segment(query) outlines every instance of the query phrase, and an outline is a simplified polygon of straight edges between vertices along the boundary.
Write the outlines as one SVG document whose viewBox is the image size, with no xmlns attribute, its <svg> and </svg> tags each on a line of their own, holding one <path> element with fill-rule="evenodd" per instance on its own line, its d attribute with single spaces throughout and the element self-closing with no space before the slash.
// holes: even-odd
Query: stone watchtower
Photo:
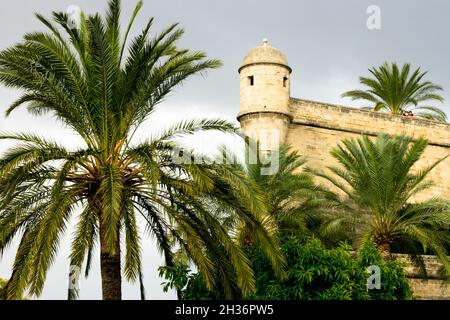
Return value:
<svg viewBox="0 0 450 320">
<path fill-rule="evenodd" d="M 284 54 L 277 49 L 269 45 L 267 39 L 263 39 L 263 45 L 254 48 L 246 55 L 244 60 L 239 69 L 240 79 L 240 111 L 237 117 L 241 125 L 241 128 L 244 134 L 260 141 L 261 150 L 272 150 L 278 146 L 273 144 L 285 143 L 289 125 L 292 118 L 290 111 L 290 76 L 292 71 Z"/>
</svg>

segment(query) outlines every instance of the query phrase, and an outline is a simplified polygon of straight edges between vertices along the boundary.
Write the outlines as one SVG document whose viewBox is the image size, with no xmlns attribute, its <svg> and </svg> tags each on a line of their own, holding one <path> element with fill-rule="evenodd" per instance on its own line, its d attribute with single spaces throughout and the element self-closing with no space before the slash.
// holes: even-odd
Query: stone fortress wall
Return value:
<svg viewBox="0 0 450 320">
<path fill-rule="evenodd" d="M 363 134 L 373 137 L 382 132 L 390 134 L 405 134 L 416 138 L 421 137 L 427 138 L 429 143 L 424 156 L 417 164 L 418 168 L 429 165 L 450 154 L 450 125 L 432 121 L 358 109 L 354 108 L 293 98 L 290 97 L 290 79 L 292 71 L 286 58 L 280 50 L 268 45 L 268 40 L 263 40 L 263 45 L 256 47 L 249 51 L 239 69 L 240 79 L 240 111 L 237 117 L 245 134 L 259 140 L 262 149 L 270 150 L 273 146 L 273 137 L 269 137 L 268 132 L 275 132 L 279 143 L 288 143 L 301 154 L 307 157 L 309 166 L 323 170 L 328 166 L 336 164 L 336 160 L 330 154 L 331 148 L 336 147 L 344 138 L 357 138 Z M 399 255 L 398 258 L 404 260 L 408 266 L 406 270 L 416 296 L 425 299 L 450 299 L 450 287 L 445 288 L 437 273 L 440 265 L 435 256 L 423 256 L 430 276 L 426 279 L 416 270 L 405 256 Z M 414 198 L 418 200 L 438 196 L 450 199 L 450 156 L 432 170 L 430 177 L 434 183 L 434 187 Z"/>
<path fill-rule="evenodd" d="M 347 107 L 291 98 L 290 105 L 293 118 L 289 125 L 286 141 L 302 154 L 308 158 L 308 165 L 315 168 L 324 169 L 328 166 L 336 164 L 336 160 L 330 155 L 330 150 L 339 144 L 345 138 L 356 138 L 363 134 L 374 137 L 381 132 L 400 135 L 405 134 L 416 138 L 423 137 L 428 138 L 429 144 L 422 159 L 416 164 L 420 168 L 429 165 L 440 159 L 450 155 L 450 124 L 446 124 L 428 120 L 407 117 L 378 112 L 369 111 Z M 418 200 L 438 196 L 450 198 L 450 156 L 431 171 L 430 176 L 434 183 L 433 187 L 419 195 Z"/>
<path fill-rule="evenodd" d="M 438 300 L 446 299 L 446 300 L 450 299 L 450 285 L 445 283 L 441 278 L 440 271 L 442 266 L 437 257 L 430 255 L 426 255 L 422 256 L 426 272 L 426 278 L 418 267 L 412 264 L 408 255 L 400 254 L 395 254 L 393 258 L 406 264 L 406 273 L 409 280 L 415 296 L 417 299 Z"/>
<path fill-rule="evenodd" d="M 430 164 L 450 154 L 450 125 L 427 120 L 410 118 L 382 113 L 291 98 L 290 104 L 293 117 L 287 132 L 286 142 L 301 154 L 308 158 L 308 165 L 323 170 L 328 166 L 336 164 L 336 160 L 329 153 L 330 149 L 336 146 L 345 138 L 356 138 L 363 134 L 374 137 L 381 132 L 392 134 L 404 134 L 414 137 L 424 137 L 428 139 L 429 144 L 422 159 L 418 163 L 419 168 Z M 407 255 L 395 254 L 395 258 L 405 263 L 407 276 L 413 289 L 414 295 L 419 299 L 450 299 L 450 285 L 446 285 L 439 275 L 440 263 L 436 256 L 423 256 L 427 274 L 426 279 L 418 268 L 414 266 Z M 420 200 L 438 196 L 450 199 L 450 156 L 431 171 L 430 176 L 434 183 L 433 187 L 419 195 L 415 200 Z"/>
</svg>

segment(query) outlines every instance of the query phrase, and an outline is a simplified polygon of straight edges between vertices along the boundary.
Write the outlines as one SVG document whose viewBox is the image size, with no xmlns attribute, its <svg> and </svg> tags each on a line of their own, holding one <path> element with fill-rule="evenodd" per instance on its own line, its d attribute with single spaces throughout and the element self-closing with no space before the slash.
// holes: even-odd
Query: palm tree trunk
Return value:
<svg viewBox="0 0 450 320">
<path fill-rule="evenodd" d="M 382 258 L 384 259 L 388 259 L 391 255 L 391 246 L 389 242 L 384 242 L 379 244 L 378 243 L 378 247 Z"/>
<path fill-rule="evenodd" d="M 103 300 L 121 300 L 121 272 L 120 249 L 120 237 L 118 237 L 115 248 L 116 248 L 115 253 L 111 254 L 108 249 L 105 242 L 105 232 L 103 227 L 100 227 L 100 242 L 101 252 L 100 261 L 101 267 L 102 289 L 102 294 Z"/>
</svg>

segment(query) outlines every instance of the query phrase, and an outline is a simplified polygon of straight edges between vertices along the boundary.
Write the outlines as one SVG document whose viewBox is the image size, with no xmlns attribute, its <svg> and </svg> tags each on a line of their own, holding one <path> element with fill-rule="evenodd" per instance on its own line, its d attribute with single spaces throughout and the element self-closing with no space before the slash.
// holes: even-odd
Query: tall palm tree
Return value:
<svg viewBox="0 0 450 320">
<path fill-rule="evenodd" d="M 340 166 L 332 166 L 328 167 L 332 174 L 317 172 L 320 177 L 324 178 L 340 192 L 340 196 L 336 196 L 345 212 L 357 218 L 358 225 L 356 229 L 362 240 L 372 239 L 378 246 L 384 257 L 390 255 L 392 243 L 406 239 L 414 240 L 422 245 L 424 251 L 430 250 L 439 256 L 449 272 L 450 268 L 445 247 L 449 239 L 446 231 L 442 232 L 450 223 L 450 206 L 448 201 L 438 198 L 434 198 L 421 202 L 413 201 L 413 197 L 432 186 L 432 182 L 427 179 L 428 174 L 445 158 L 419 169 L 415 166 L 427 147 L 427 140 L 422 138 L 415 140 L 406 136 L 389 136 L 385 134 L 380 134 L 373 143 L 366 135 L 356 139 L 347 139 L 331 151 L 332 156 L 337 160 Z M 341 218 L 341 222 L 347 221 Z"/>
<path fill-rule="evenodd" d="M 174 24 L 154 37 L 150 37 L 152 18 L 138 37 L 130 41 L 128 55 L 126 48 L 128 35 L 143 2 L 138 2 L 122 40 L 120 34 L 120 0 L 110 0 L 106 16 L 81 14 L 81 23 L 74 29 L 70 17 L 64 13 L 53 12 L 55 24 L 37 13 L 37 17 L 48 29 L 47 33 L 38 32 L 26 34 L 22 43 L 0 52 L 0 80 L 5 86 L 21 89 L 24 94 L 7 109 L 7 115 L 27 103 L 29 112 L 39 115 L 49 113 L 78 134 L 85 144 L 74 151 L 58 143 L 30 133 L 2 134 L 0 138 L 18 141 L 0 159 L 0 254 L 18 233 L 22 236 L 6 291 L 9 299 L 17 298 L 26 290 L 35 295 L 41 294 L 48 269 L 56 257 L 60 240 L 72 216 L 78 217 L 70 257 L 73 271 L 86 265 L 86 277 L 89 271 L 94 248 L 99 242 L 103 299 L 121 299 L 121 274 L 129 281 L 140 280 L 142 290 L 142 273 L 139 216 L 146 220 L 146 227 L 154 237 L 168 264 L 172 264 L 171 239 L 184 248 L 204 276 L 208 285 L 212 286 L 219 273 L 223 285 L 233 286 L 225 278 L 231 273 L 236 274 L 236 283 L 245 293 L 254 290 L 254 278 L 250 263 L 238 245 L 226 232 L 209 210 L 210 205 L 234 205 L 239 218 L 253 225 L 276 269 L 281 273 L 282 259 L 270 233 L 260 222 L 267 221 L 267 211 L 262 197 L 244 175 L 231 167 L 207 162 L 174 161 L 174 153 L 179 147 L 173 140 L 181 135 L 207 130 L 233 130 L 233 125 L 220 119 L 183 121 L 159 135 L 139 144 L 133 144 L 133 135 L 173 88 L 192 75 L 221 66 L 218 60 L 206 60 L 206 54 L 178 48 L 176 44 L 184 32 Z M 69 290 L 70 298 L 76 297 L 77 290 Z M 223 266 L 224 260 L 231 262 Z"/>
<path fill-rule="evenodd" d="M 443 102 L 445 100 L 437 92 L 443 88 L 431 82 L 422 80 L 428 72 L 422 72 L 419 67 L 410 75 L 411 64 L 404 64 L 401 69 L 395 63 L 391 64 L 385 63 L 378 68 L 371 68 L 369 71 L 373 77 L 372 78 L 364 77 L 359 78 L 360 83 L 368 88 L 364 90 L 355 90 L 346 92 L 341 96 L 352 98 L 352 100 L 366 100 L 372 105 L 367 108 L 377 111 L 383 111 L 398 115 L 402 115 L 411 110 L 415 116 L 422 118 L 434 120 L 446 123 L 447 117 L 444 111 L 437 107 L 427 103 L 433 101 Z"/>
</svg>

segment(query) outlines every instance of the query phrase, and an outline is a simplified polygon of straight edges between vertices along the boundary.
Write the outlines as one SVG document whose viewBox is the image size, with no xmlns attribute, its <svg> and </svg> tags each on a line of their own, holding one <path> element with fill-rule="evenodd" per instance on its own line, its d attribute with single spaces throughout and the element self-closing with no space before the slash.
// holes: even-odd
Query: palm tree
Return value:
<svg viewBox="0 0 450 320">
<path fill-rule="evenodd" d="M 56 256 L 61 237 L 73 215 L 77 218 L 70 257 L 72 270 L 80 269 L 85 263 L 86 277 L 89 273 L 94 247 L 99 242 L 103 299 L 121 299 L 121 274 L 129 281 L 140 280 L 143 294 L 139 217 L 143 218 L 150 233 L 155 237 L 168 265 L 172 264 L 171 239 L 184 248 L 204 276 L 210 288 L 220 274 L 223 286 L 234 286 L 226 277 L 233 272 L 236 283 L 245 293 L 255 289 L 252 266 L 241 249 L 209 211 L 211 205 L 233 205 L 239 218 L 254 226 L 276 270 L 281 273 L 282 259 L 269 231 L 260 223 L 269 220 L 263 198 L 243 174 L 227 166 L 206 162 L 174 161 L 174 152 L 180 148 L 173 140 L 181 135 L 207 130 L 231 130 L 233 125 L 220 119 L 183 121 L 157 136 L 133 145 L 133 135 L 172 89 L 190 76 L 221 65 L 218 60 L 206 60 L 206 54 L 178 48 L 176 44 L 184 32 L 175 23 L 154 38 L 150 37 L 152 18 L 139 36 L 132 40 L 127 54 L 126 47 L 128 35 L 143 2 L 138 2 L 122 40 L 120 36 L 120 0 L 110 0 L 106 16 L 82 14 L 78 28 L 72 28 L 72 20 L 64 13 L 53 12 L 54 23 L 40 15 L 35 15 L 50 31 L 25 34 L 23 42 L 0 53 L 0 80 L 5 86 L 21 89 L 24 94 L 6 110 L 8 115 L 22 105 L 27 103 L 29 112 L 39 115 L 50 113 L 80 136 L 85 144 L 78 149 L 69 149 L 58 143 L 30 133 L 2 134 L 0 138 L 17 141 L 0 159 L 0 254 L 18 233 L 22 236 L 6 291 L 9 299 L 19 298 L 25 290 L 34 295 L 41 294 L 48 269 Z M 77 297 L 77 290 L 69 290 L 69 298 Z"/>
<path fill-rule="evenodd" d="M 6 300 L 6 291 L 5 289 L 8 283 L 8 281 L 9 280 L 0 278 L 0 300 Z M 28 300 L 28 298 L 26 297 L 21 297 L 21 298 L 17 300 Z"/>
<path fill-rule="evenodd" d="M 1 290 L 6 286 L 7 282 L 8 281 L 0 278 L 0 297 L 2 292 Z"/>
<path fill-rule="evenodd" d="M 311 173 L 312 169 L 307 167 L 307 158 L 301 155 L 288 144 L 282 144 L 278 151 L 273 151 L 268 159 L 257 151 L 251 151 L 259 155 L 253 164 L 248 157 L 245 164 L 241 164 L 239 169 L 245 172 L 251 180 L 255 182 L 263 193 L 267 201 L 269 214 L 273 217 L 277 224 L 279 237 L 290 236 L 312 236 L 320 239 L 326 246 L 333 247 L 341 242 L 350 240 L 346 231 L 341 229 L 333 233 L 328 232 L 329 222 L 334 220 L 335 215 L 332 209 L 335 204 L 335 194 L 315 182 L 315 176 Z M 241 225 L 239 233 L 240 241 L 243 245 L 253 244 L 251 227 Z M 277 169 L 275 173 L 268 175 L 264 173 L 270 159 L 277 159 Z M 257 143 L 247 145 L 248 150 Z"/>
<path fill-rule="evenodd" d="M 278 169 L 274 175 L 265 175 L 263 168 L 267 166 L 266 161 L 262 159 L 258 159 L 257 163 L 251 163 L 247 161 L 241 170 L 246 171 L 250 179 L 254 181 L 264 193 L 268 203 L 268 210 L 270 214 L 278 222 L 278 228 L 281 233 L 296 234 L 302 234 L 309 233 L 320 224 L 322 210 L 327 204 L 321 187 L 314 182 L 314 176 L 303 169 L 308 160 L 296 151 L 292 150 L 290 146 L 286 144 L 281 146 L 279 150 L 273 153 L 271 157 L 277 157 L 278 163 Z"/>
<path fill-rule="evenodd" d="M 317 172 L 320 177 L 324 178 L 339 191 L 340 195 L 336 196 L 342 209 L 349 214 L 359 222 L 356 230 L 363 241 L 371 239 L 378 245 L 380 251 L 385 257 L 389 255 L 393 244 L 404 239 L 409 239 L 421 244 L 424 251 L 429 250 L 439 256 L 449 272 L 450 266 L 446 254 L 445 246 L 448 242 L 447 232 L 442 232 L 450 222 L 450 206 L 448 201 L 438 198 L 433 198 L 422 202 L 413 201 L 413 197 L 432 186 L 432 182 L 426 179 L 428 175 L 444 158 L 418 170 L 415 166 L 427 146 L 427 140 L 422 138 L 415 140 L 406 136 L 389 136 L 385 134 L 380 134 L 373 143 L 366 135 L 356 139 L 347 139 L 331 151 L 332 156 L 337 160 L 340 166 L 332 166 L 328 167 L 332 174 Z M 337 221 L 346 222 L 345 217 Z"/>
<path fill-rule="evenodd" d="M 246 145 L 247 159 L 242 164 L 234 160 L 239 157 L 229 152 L 225 146 L 223 150 L 223 159 L 232 159 L 231 163 L 238 172 L 245 172 L 249 180 L 256 185 L 266 200 L 269 214 L 273 219 L 267 221 L 266 229 L 274 228 L 273 222 L 276 222 L 279 239 L 286 235 L 310 235 L 317 231 L 321 221 L 321 213 L 327 199 L 321 194 L 324 190 L 314 183 L 314 176 L 302 169 L 307 161 L 287 144 L 281 145 L 279 150 L 271 152 L 270 157 L 265 157 L 264 153 L 250 147 L 258 144 L 256 143 Z M 237 235 L 238 242 L 244 247 L 255 246 L 262 246 L 257 236 L 258 232 L 253 231 L 253 225 L 239 219 L 233 206 L 216 206 L 211 212 L 220 222 L 229 233 Z M 180 248 L 175 254 L 176 267 L 160 267 L 160 275 L 169 279 L 172 286 L 176 288 L 179 298 L 187 280 L 186 274 L 189 273 L 189 260 L 184 249 Z M 271 164 L 267 162 L 276 160 L 277 169 L 271 174 L 266 174 L 268 170 L 263 170 Z M 233 292 L 234 297 L 242 298 L 242 292 Z M 249 152 L 253 153 L 254 159 L 250 161 Z M 218 287 L 218 292 L 223 294 Z"/>
<path fill-rule="evenodd" d="M 443 102 L 445 99 L 436 92 L 442 90 L 440 86 L 428 81 L 424 81 L 423 79 L 427 72 L 422 72 L 419 67 L 410 75 L 410 64 L 404 64 L 401 69 L 394 63 L 390 65 L 386 62 L 378 68 L 372 68 L 368 70 L 372 74 L 373 78 L 363 77 L 359 78 L 360 83 L 368 87 L 366 90 L 359 90 L 349 91 L 343 94 L 342 97 L 348 97 L 354 100 L 366 100 L 372 104 L 367 108 L 377 111 L 383 111 L 398 115 L 402 115 L 409 111 L 418 117 L 442 122 L 446 122 L 447 117 L 444 111 L 435 106 L 426 103 L 433 101 Z"/>
</svg>

